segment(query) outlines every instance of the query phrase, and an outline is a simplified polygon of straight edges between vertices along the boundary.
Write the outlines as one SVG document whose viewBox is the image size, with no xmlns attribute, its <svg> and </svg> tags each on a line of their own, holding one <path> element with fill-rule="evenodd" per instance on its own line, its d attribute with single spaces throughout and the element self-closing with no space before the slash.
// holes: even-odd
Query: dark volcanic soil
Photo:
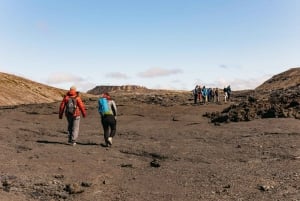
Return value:
<svg viewBox="0 0 300 201">
<path fill-rule="evenodd" d="M 86 101 L 88 118 L 82 119 L 78 144 L 74 147 L 67 144 L 66 119 L 59 120 L 57 115 L 59 103 L 21 106 L 14 108 L 8 108 L 0 110 L 0 162 L 0 201 L 46 200 L 117 201 L 151 201 L 156 200 L 169 201 L 173 200 L 180 201 L 211 201 L 250 201 L 257 200 L 272 201 L 277 200 L 300 201 L 300 127 L 299 120 L 292 118 L 257 119 L 249 122 L 233 122 L 214 125 L 209 123 L 209 119 L 201 116 L 207 112 L 222 111 L 227 105 L 223 104 L 195 105 L 190 104 L 182 105 L 165 106 L 142 103 L 137 104 L 133 103 L 116 101 L 119 110 L 117 135 L 114 139 L 112 148 L 105 148 L 99 145 L 103 142 L 102 130 L 96 107 L 96 101 Z"/>
</svg>

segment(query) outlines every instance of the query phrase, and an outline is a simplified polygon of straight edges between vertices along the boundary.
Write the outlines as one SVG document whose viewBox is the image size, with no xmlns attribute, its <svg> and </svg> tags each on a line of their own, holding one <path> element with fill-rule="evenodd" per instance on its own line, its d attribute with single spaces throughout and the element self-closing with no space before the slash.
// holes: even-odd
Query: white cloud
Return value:
<svg viewBox="0 0 300 201">
<path fill-rule="evenodd" d="M 76 82 L 81 82 L 85 80 L 81 77 L 68 73 L 54 73 L 50 75 L 49 76 L 46 80 L 46 83 L 51 84 L 57 84 L 73 82 L 75 83 Z"/>
<path fill-rule="evenodd" d="M 250 89 L 254 89 L 271 77 L 269 75 L 265 75 L 260 77 L 255 78 L 241 79 L 239 78 L 228 80 L 221 78 L 220 78 L 213 83 L 214 84 L 209 84 L 210 87 L 217 87 L 222 88 L 225 86 L 226 86 L 230 85 L 232 90 L 241 90 Z"/>
<path fill-rule="evenodd" d="M 151 68 L 146 71 L 138 73 L 138 76 L 146 78 L 158 77 L 163 76 L 168 76 L 174 74 L 182 73 L 182 70 L 178 69 L 174 69 L 168 70 L 170 69 L 156 68 Z"/>
<path fill-rule="evenodd" d="M 106 74 L 107 76 L 112 78 L 119 79 L 128 79 L 129 78 L 126 74 L 118 72 L 114 72 Z"/>
<path fill-rule="evenodd" d="M 87 91 L 92 89 L 97 86 L 95 83 L 87 82 L 80 82 L 82 83 L 78 83 L 75 85 L 79 87 L 78 89 L 83 92 L 87 92 Z"/>
<path fill-rule="evenodd" d="M 59 88 L 68 90 L 70 86 L 76 86 L 78 91 L 86 92 L 87 91 L 95 87 L 96 85 L 96 84 L 89 81 L 89 79 L 82 78 L 82 77 L 67 73 L 53 73 L 46 79 L 45 83 L 51 86 L 53 86 Z"/>
</svg>

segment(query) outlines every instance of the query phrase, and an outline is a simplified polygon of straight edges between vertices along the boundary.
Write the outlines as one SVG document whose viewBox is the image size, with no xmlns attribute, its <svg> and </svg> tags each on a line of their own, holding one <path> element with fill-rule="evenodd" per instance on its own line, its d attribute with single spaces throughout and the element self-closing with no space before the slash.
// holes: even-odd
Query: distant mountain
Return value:
<svg viewBox="0 0 300 201">
<path fill-rule="evenodd" d="M 298 68 L 292 68 L 286 71 L 279 74 L 275 75 L 271 78 L 263 83 L 263 84 L 259 86 L 254 90 L 261 91 L 269 91 L 281 89 L 285 89 L 293 87 L 300 85 L 300 67 L 296 67 Z"/>
<path fill-rule="evenodd" d="M 0 106 L 7 106 L 23 104 L 42 103 L 48 103 L 57 101 L 62 99 L 63 95 L 67 92 L 64 90 L 52 87 L 36 82 L 14 75 L 0 72 Z"/>
<path fill-rule="evenodd" d="M 96 87 L 92 89 L 87 91 L 88 94 L 99 95 L 106 92 L 114 92 L 118 91 L 127 92 L 138 91 L 142 91 L 149 90 L 145 87 L 136 85 L 128 85 L 116 86 L 103 85 L 99 86 L 96 86 Z"/>
</svg>

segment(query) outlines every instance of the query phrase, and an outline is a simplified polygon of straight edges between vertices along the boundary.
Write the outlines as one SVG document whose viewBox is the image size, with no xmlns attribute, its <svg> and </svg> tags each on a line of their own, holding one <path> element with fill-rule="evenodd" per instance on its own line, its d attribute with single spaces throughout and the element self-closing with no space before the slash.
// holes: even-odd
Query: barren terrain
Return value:
<svg viewBox="0 0 300 201">
<path fill-rule="evenodd" d="M 1 91 L 0 126 L 0 201 L 57 201 L 95 201 L 151 201 L 155 200 L 164 201 L 251 201 L 255 200 L 272 201 L 300 201 L 300 104 L 299 67 L 267 81 L 266 84 L 274 83 L 271 88 L 262 86 L 257 89 L 233 93 L 233 100 L 229 103 L 193 104 L 191 92 L 136 89 L 130 92 L 115 91 L 111 93 L 117 104 L 119 114 L 117 118 L 117 132 L 111 148 L 102 147 L 103 134 L 97 109 L 97 95 L 82 94 L 87 110 L 87 117 L 81 120 L 78 142 L 76 146 L 72 146 L 67 143 L 67 121 L 58 119 L 58 109 L 63 92 L 50 87 L 51 93 L 56 93 L 55 99 L 51 99 L 48 89 L 34 83 L 21 80 L 11 88 Z M 25 99 L 20 100 L 14 95 L 13 87 L 21 86 L 23 90 L 39 89 L 38 93 L 28 93 Z M 285 88 L 280 84 L 284 80 L 289 80 L 289 88 Z M 41 95 L 46 98 L 43 103 L 38 102 Z M 5 83 L 13 83 L 13 80 L 6 79 Z"/>
<path fill-rule="evenodd" d="M 223 109 L 227 104 L 192 105 L 194 104 L 166 106 L 129 101 L 120 98 L 116 100 L 120 114 L 118 118 L 118 132 L 114 140 L 112 148 L 105 148 L 100 145 L 103 141 L 99 118 L 96 108 L 96 101 L 92 99 L 85 101 L 88 108 L 88 116 L 81 121 L 81 129 L 78 144 L 74 147 L 67 144 L 66 119 L 59 120 L 57 112 L 59 103 L 22 106 L 12 109 L 1 109 L 0 145 L 1 153 L 0 176 L 2 184 L 0 196 L 0 200 L 105 200 L 109 201 L 114 200 L 134 201 L 139 200 L 196 200 L 250 200 L 288 200 L 293 201 L 300 200 L 300 149 L 300 129 L 299 120 L 292 118 L 284 118 L 260 119 L 248 122 L 228 123 L 217 125 L 210 123 L 208 118 L 201 116 L 206 112 L 211 112 Z"/>
</svg>

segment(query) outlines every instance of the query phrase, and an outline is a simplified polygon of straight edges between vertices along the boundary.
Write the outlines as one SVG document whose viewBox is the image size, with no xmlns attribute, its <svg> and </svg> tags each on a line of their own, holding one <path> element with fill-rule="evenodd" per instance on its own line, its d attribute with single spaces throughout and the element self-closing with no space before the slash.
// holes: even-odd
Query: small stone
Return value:
<svg viewBox="0 0 300 201">
<path fill-rule="evenodd" d="M 70 193 L 68 194 L 76 194 L 84 192 L 84 190 L 76 183 L 72 183 L 74 184 L 67 184 L 65 188 L 66 191 Z"/>
<path fill-rule="evenodd" d="M 92 185 L 92 183 L 90 182 L 83 182 L 82 181 L 81 186 L 86 187 L 91 187 Z"/>
<path fill-rule="evenodd" d="M 54 178 L 59 179 L 63 179 L 64 177 L 64 175 L 60 174 L 56 175 L 54 175 Z"/>
<path fill-rule="evenodd" d="M 160 167 L 160 166 L 159 162 L 155 159 L 153 161 L 152 160 L 150 164 L 152 168 L 153 167 L 157 167 L 156 168 Z"/>
<path fill-rule="evenodd" d="M 273 186 L 265 185 L 259 185 L 258 188 L 259 190 L 264 191 L 269 191 L 273 188 L 275 188 Z"/>
</svg>

